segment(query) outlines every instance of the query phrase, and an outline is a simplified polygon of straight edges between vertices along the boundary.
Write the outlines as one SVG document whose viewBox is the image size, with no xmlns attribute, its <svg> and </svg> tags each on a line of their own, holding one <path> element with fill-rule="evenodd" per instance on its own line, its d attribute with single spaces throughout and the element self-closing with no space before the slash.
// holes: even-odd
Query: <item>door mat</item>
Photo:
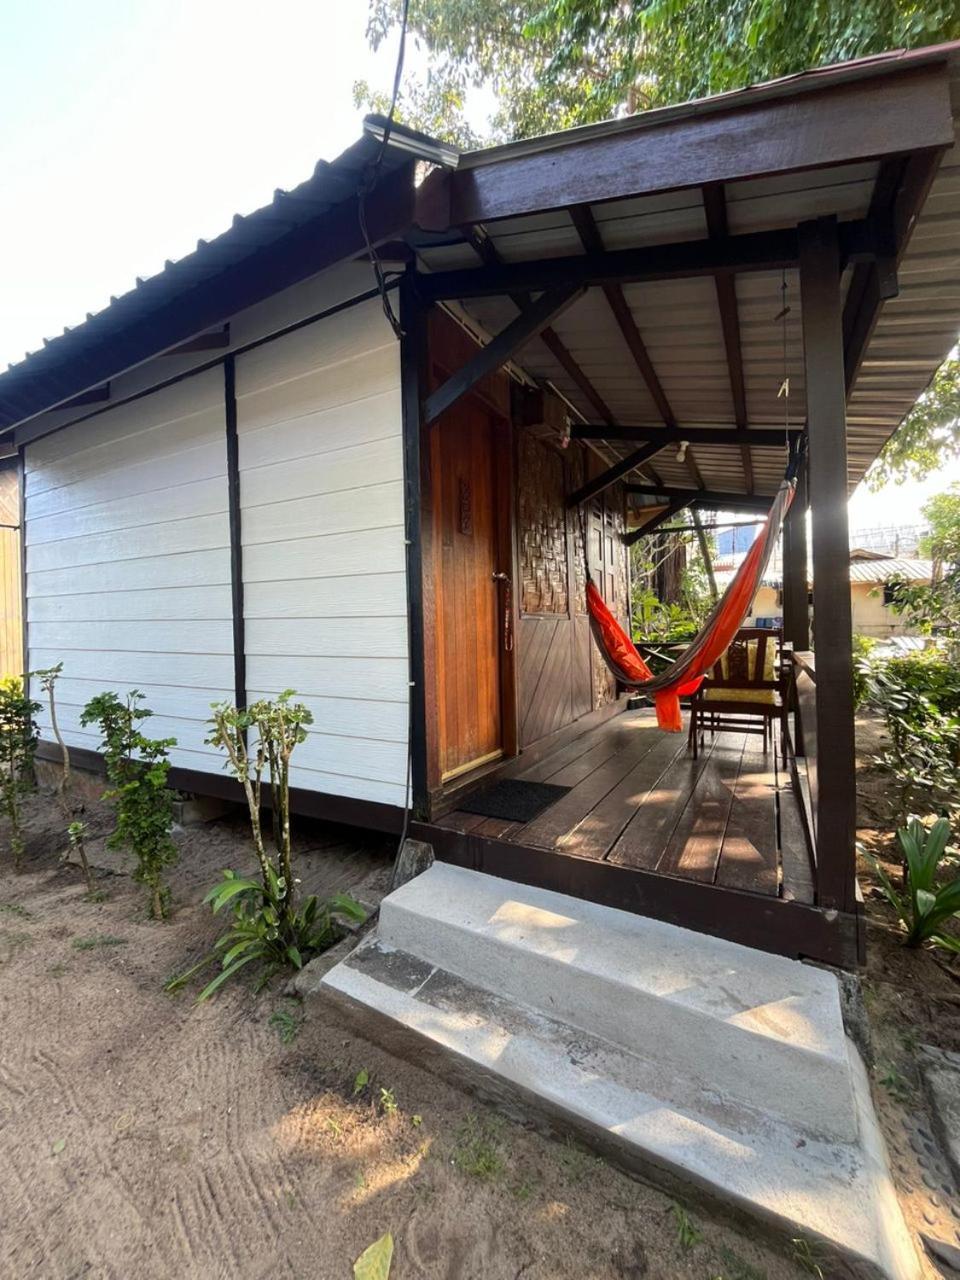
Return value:
<svg viewBox="0 0 960 1280">
<path fill-rule="evenodd" d="M 533 820 L 568 792 L 570 788 L 565 786 L 512 779 L 505 779 L 480 788 L 458 806 L 460 810 L 492 818 L 526 823 Z"/>
</svg>

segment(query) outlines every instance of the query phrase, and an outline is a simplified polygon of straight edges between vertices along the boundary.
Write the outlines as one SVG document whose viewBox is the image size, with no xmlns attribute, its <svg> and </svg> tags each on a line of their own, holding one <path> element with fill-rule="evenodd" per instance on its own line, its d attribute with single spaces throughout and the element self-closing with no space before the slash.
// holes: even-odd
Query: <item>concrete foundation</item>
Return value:
<svg viewBox="0 0 960 1280">
<path fill-rule="evenodd" d="M 817 1241 L 847 1274 L 913 1280 L 919 1268 L 892 1186 L 861 1060 L 844 1033 L 837 980 L 832 973 L 637 916 L 438 863 L 384 899 L 377 931 L 321 979 L 320 990 L 359 1017 L 368 1034 L 397 1047 L 415 1039 L 417 1056 L 442 1067 L 454 1062 L 457 1078 L 572 1129 L 609 1155 L 658 1183 L 694 1189 L 787 1235 Z"/>
</svg>

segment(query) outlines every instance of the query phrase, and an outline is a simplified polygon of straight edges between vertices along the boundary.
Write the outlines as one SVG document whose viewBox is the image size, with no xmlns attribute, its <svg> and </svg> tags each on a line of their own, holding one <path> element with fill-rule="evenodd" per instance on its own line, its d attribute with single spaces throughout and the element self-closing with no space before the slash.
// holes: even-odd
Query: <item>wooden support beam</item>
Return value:
<svg viewBox="0 0 960 1280">
<path fill-rule="evenodd" d="M 725 241 L 708 240 L 680 242 L 567 257 L 549 258 L 419 274 L 418 287 L 426 301 L 440 301 L 548 289 L 564 284 L 595 286 L 610 282 L 627 283 L 714 275 L 718 272 L 768 271 L 798 265 L 798 248 L 795 228 L 730 235 Z M 841 224 L 841 237 L 845 261 L 871 260 L 884 252 L 886 238 L 878 227 L 866 220 L 854 220 Z"/>
<path fill-rule="evenodd" d="M 808 434 L 808 475 L 812 522 L 814 638 L 816 656 L 817 778 L 817 900 L 819 906 L 854 913 L 856 802 L 851 606 L 849 584 L 849 544 L 844 361 L 840 291 L 841 260 L 837 221 L 831 217 L 804 223 L 799 228 L 801 256 L 800 274 Z"/>
<path fill-rule="evenodd" d="M 783 595 L 782 599 L 784 638 L 793 643 L 796 652 L 804 652 L 810 649 L 810 635 L 808 595 L 807 519 L 808 506 L 805 462 L 798 475 L 795 497 L 784 523 L 783 536 Z"/>
<path fill-rule="evenodd" d="M 666 444 L 677 444 L 685 440 L 692 444 L 729 445 L 739 445 L 742 435 L 736 428 L 636 426 L 587 424 L 571 427 L 571 435 L 573 439 L 591 440 L 661 441 Z M 751 445 L 757 447 L 772 447 L 783 448 L 785 444 L 785 433 L 783 429 L 750 428 L 748 434 Z M 790 435 L 794 439 L 802 434 L 802 428 L 791 428 Z"/>
<path fill-rule="evenodd" d="M 700 551 L 705 566 L 712 602 L 717 603 L 719 595 L 707 538 L 697 508 L 692 507 L 692 519 L 696 533 Z"/>
<path fill-rule="evenodd" d="M 657 497 L 682 497 L 685 502 L 697 502 L 700 507 L 709 505 L 716 508 L 753 510 L 767 512 L 774 498 L 741 494 L 705 489 L 685 489 L 661 485 L 627 484 L 625 488 L 628 494 Z"/>
<path fill-rule="evenodd" d="M 230 327 L 227 323 L 217 328 L 201 333 L 174 347 L 166 350 L 161 354 L 165 357 L 196 353 L 211 350 L 223 349 L 230 345 Z"/>
<path fill-rule="evenodd" d="M 655 532 L 688 505 L 688 500 L 681 498 L 674 498 L 661 510 L 643 525 L 623 535 L 622 539 L 623 545 L 628 547 L 633 545 L 643 537 Z"/>
<path fill-rule="evenodd" d="M 524 310 L 504 329 L 428 397 L 424 405 L 423 419 L 428 426 L 467 393 L 482 379 L 497 370 L 521 348 L 582 295 L 584 288 L 576 286 L 562 286 L 546 292 Z"/>
<path fill-rule="evenodd" d="M 720 315 L 736 425 L 741 432 L 745 432 L 748 424 L 743 361 L 735 278 L 728 274 L 716 274 L 715 279 L 716 296 Z M 701 189 L 708 231 L 712 240 L 724 244 L 730 237 L 724 189 L 721 183 L 706 185 Z M 754 475 L 749 443 L 742 442 L 740 448 L 744 478 L 748 492 L 754 491 Z"/>
<path fill-rule="evenodd" d="M 641 466 L 663 448 L 663 443 L 649 443 L 632 452 L 569 495 L 566 500 L 566 507 L 573 508 L 603 492 L 627 474 Z"/>
</svg>

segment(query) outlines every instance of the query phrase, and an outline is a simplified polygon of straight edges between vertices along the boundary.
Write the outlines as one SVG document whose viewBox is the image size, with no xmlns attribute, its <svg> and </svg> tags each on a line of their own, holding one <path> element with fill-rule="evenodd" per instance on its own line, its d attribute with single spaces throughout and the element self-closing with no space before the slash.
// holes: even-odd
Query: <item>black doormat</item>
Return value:
<svg viewBox="0 0 960 1280">
<path fill-rule="evenodd" d="M 458 806 L 460 810 L 492 818 L 526 823 L 532 821 L 569 791 L 570 787 L 512 779 L 505 779 L 480 788 Z"/>
</svg>

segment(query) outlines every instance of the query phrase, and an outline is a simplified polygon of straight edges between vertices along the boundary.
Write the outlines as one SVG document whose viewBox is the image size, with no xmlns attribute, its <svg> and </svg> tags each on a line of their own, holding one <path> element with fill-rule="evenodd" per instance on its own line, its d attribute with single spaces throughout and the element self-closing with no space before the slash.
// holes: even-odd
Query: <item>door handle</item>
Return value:
<svg viewBox="0 0 960 1280">
<path fill-rule="evenodd" d="M 512 651 L 513 647 L 512 616 L 512 602 L 511 579 L 505 572 L 493 572 L 491 576 L 494 582 L 502 583 L 504 588 L 502 627 L 502 641 L 504 650 L 508 652 Z"/>
</svg>

